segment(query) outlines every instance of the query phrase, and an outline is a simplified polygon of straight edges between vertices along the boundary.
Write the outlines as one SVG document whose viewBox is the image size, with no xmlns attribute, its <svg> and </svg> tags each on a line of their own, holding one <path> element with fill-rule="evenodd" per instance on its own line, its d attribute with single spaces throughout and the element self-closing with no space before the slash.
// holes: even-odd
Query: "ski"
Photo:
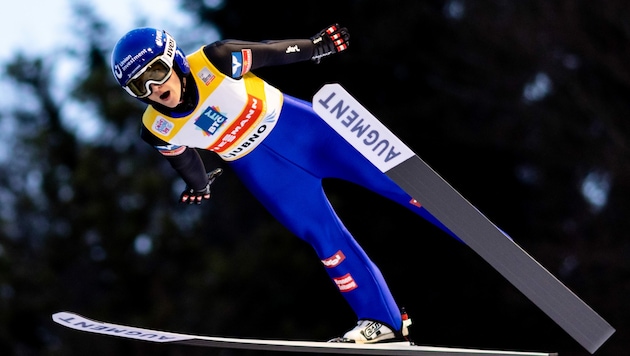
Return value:
<svg viewBox="0 0 630 356">
<path fill-rule="evenodd" d="M 320 117 L 363 155 L 411 196 L 431 214 L 502 275 L 589 352 L 594 353 L 616 330 L 490 221 L 374 116 L 340 85 L 334 83 L 324 85 L 313 97 L 313 107 Z"/>
<path fill-rule="evenodd" d="M 396 355 L 431 356 L 470 356 L 483 355 L 506 356 L 558 356 L 554 353 L 526 352 L 437 347 L 419 346 L 411 345 L 407 342 L 399 342 L 371 344 L 330 343 L 326 342 L 264 339 L 236 338 L 202 336 L 162 331 L 109 323 L 93 320 L 71 312 L 59 312 L 52 315 L 53 321 L 66 327 L 86 332 L 164 344 L 175 344 L 206 347 L 268 351 L 276 351 L 306 353 L 318 353 L 376 355 Z"/>
</svg>

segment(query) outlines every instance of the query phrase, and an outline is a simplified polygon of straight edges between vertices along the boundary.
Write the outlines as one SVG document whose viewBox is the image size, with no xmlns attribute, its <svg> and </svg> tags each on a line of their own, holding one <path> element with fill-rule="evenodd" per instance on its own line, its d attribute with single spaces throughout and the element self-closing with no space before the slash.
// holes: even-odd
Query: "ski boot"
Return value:
<svg viewBox="0 0 630 356">
<path fill-rule="evenodd" d="M 345 333 L 342 337 L 338 337 L 330 340 L 327 342 L 359 343 L 366 344 L 388 342 L 406 342 L 412 344 L 408 338 L 409 333 L 408 328 L 412 323 L 406 312 L 403 309 L 402 318 L 403 321 L 401 330 L 398 332 L 393 331 L 391 328 L 380 322 L 371 320 L 363 319 L 359 320 L 354 328 Z"/>
</svg>

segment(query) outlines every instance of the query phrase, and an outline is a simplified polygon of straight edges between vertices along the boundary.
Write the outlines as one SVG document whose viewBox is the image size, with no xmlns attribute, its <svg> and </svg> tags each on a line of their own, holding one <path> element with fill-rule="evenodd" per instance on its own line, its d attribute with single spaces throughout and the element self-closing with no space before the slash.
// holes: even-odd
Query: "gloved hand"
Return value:
<svg viewBox="0 0 630 356">
<path fill-rule="evenodd" d="M 340 28 L 338 24 L 334 24 L 321 31 L 311 38 L 315 47 L 314 55 L 311 59 L 318 64 L 323 57 L 340 52 L 348 48 L 349 42 L 349 33 L 346 27 Z"/>
<path fill-rule="evenodd" d="M 217 177 L 221 175 L 223 171 L 221 168 L 217 168 L 207 174 L 208 179 L 208 183 L 203 189 L 199 190 L 192 189 L 187 186 L 180 196 L 180 203 L 195 204 L 200 205 L 203 199 L 209 200 L 211 196 L 211 191 L 210 187 Z"/>
</svg>

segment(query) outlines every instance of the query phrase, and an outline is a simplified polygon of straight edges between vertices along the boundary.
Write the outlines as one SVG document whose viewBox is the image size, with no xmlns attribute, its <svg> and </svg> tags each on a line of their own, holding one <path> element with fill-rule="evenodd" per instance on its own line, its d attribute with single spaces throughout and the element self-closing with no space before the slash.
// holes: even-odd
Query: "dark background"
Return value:
<svg viewBox="0 0 630 356">
<path fill-rule="evenodd" d="M 628 121 L 630 10 L 625 1 L 422 1 L 252 2 L 224 1 L 213 7 L 191 0 L 182 0 L 182 9 L 194 13 L 199 22 L 175 34 L 180 44 L 212 41 L 207 26 L 214 26 L 224 38 L 255 40 L 309 37 L 335 21 L 350 29 L 351 49 L 318 65 L 308 62 L 261 70 L 256 73 L 289 94 L 309 100 L 325 82 L 339 82 L 472 203 L 618 330 L 595 354 L 620 355 L 627 353 L 630 288 L 627 197 L 630 186 Z M 215 184 L 211 203 L 190 207 L 175 202 L 184 185 L 165 162 L 137 136 L 142 107 L 114 84 L 109 68 L 109 53 L 119 37 L 84 4 L 74 8 L 81 51 L 66 43 L 63 49 L 81 63 L 74 86 L 61 95 L 49 78 L 55 73 L 54 58 L 17 55 L 3 70 L 28 103 L 0 113 L 0 122 L 20 122 L 9 149 L 11 158 L 0 165 L 0 353 L 10 355 L 261 355 L 267 353 L 152 344 L 92 335 L 62 328 L 51 321 L 51 313 L 66 310 L 109 322 L 213 336 L 322 340 L 338 336 L 354 325 L 355 317 L 326 275 L 313 251 L 274 220 L 215 156 L 207 155 L 208 167 L 221 166 L 227 171 Z M 556 352 L 563 356 L 589 354 L 524 296 L 467 247 L 401 207 L 348 183 L 330 180 L 324 184 L 340 216 L 384 274 L 399 304 L 405 306 L 414 322 L 412 337 L 420 345 Z M 84 140 L 65 124 L 63 106 L 68 99 L 87 107 L 86 114 L 103 119 L 103 133 L 95 140 Z M 603 199 L 593 205 L 583 192 L 589 187 Z M 139 248 L 149 240 L 151 249 Z"/>
</svg>

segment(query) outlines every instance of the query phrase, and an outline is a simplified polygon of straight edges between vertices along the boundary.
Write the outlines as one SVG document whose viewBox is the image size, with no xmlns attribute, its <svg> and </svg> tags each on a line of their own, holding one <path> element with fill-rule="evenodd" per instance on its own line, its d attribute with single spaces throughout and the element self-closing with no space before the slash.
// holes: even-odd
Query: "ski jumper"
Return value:
<svg viewBox="0 0 630 356">
<path fill-rule="evenodd" d="M 402 326 L 401 313 L 381 273 L 337 216 L 322 187 L 323 178 L 338 178 L 357 184 L 399 203 L 444 228 L 408 195 L 367 160 L 331 128 L 313 111 L 310 103 L 284 94 L 249 71 L 257 60 L 256 53 L 270 53 L 270 49 L 255 49 L 262 44 L 228 40 L 220 45 L 230 46 L 228 59 L 211 52 L 211 44 L 187 56 L 191 71 L 186 81 L 194 80 L 195 85 L 186 84 L 187 95 L 195 98 L 193 107 L 183 112 L 170 112 L 165 108 L 148 107 L 142 119 L 142 137 L 162 153 L 190 186 L 204 187 L 205 182 L 195 183 L 187 166 L 199 165 L 193 148 L 214 151 L 229 165 L 251 192 L 273 216 L 294 234 L 312 246 L 328 274 L 359 318 L 382 322 L 398 332 Z M 300 60 L 311 58 L 307 41 L 297 42 L 305 53 Z M 231 74 L 225 69 L 219 70 L 214 62 L 228 60 Z M 288 53 L 292 43 L 287 44 L 280 42 L 283 52 Z M 188 152 L 188 160 L 182 160 L 183 152 Z M 218 59 L 209 60 L 209 52 Z"/>
</svg>

